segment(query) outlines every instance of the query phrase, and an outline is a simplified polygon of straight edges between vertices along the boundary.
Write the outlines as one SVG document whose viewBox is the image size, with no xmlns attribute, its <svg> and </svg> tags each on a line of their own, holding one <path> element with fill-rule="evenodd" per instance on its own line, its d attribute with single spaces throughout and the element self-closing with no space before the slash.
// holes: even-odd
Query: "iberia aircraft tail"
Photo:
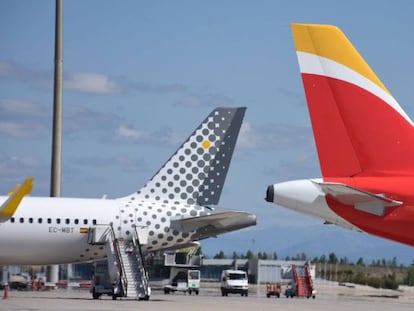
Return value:
<svg viewBox="0 0 414 311">
<path fill-rule="evenodd" d="M 302 24 L 292 24 L 292 30 L 313 129 L 323 177 L 347 177 L 361 174 L 367 176 L 403 175 L 413 171 L 414 167 L 414 132 L 413 123 L 387 89 L 340 29 L 330 25 Z"/>
</svg>

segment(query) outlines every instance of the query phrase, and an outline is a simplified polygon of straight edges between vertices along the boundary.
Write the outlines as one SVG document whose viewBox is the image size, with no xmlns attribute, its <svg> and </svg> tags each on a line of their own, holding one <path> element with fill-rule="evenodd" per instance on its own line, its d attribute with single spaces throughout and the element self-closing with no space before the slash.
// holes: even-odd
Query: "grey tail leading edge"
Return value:
<svg viewBox="0 0 414 311">
<path fill-rule="evenodd" d="M 144 187 L 131 196 L 136 198 L 176 204 L 180 203 L 204 205 L 214 205 L 218 204 L 242 123 L 246 108 L 240 107 L 238 108 L 216 108 L 206 118 Z"/>
</svg>

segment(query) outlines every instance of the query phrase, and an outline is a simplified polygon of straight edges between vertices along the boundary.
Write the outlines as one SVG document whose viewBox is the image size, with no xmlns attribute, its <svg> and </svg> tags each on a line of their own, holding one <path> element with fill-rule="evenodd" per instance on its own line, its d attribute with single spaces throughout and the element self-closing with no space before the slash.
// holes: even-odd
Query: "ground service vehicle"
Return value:
<svg viewBox="0 0 414 311">
<path fill-rule="evenodd" d="M 222 296 L 226 296 L 230 293 L 242 294 L 240 295 L 248 297 L 248 283 L 247 272 L 240 270 L 223 270 L 221 278 L 221 290 Z"/>
<path fill-rule="evenodd" d="M 275 296 L 278 298 L 280 298 L 281 290 L 281 284 L 279 283 L 270 283 L 266 284 L 266 294 L 269 299 L 271 296 Z"/>
<path fill-rule="evenodd" d="M 168 284 L 164 286 L 164 294 L 168 294 L 172 292 L 180 291 L 186 293 L 187 291 L 190 295 L 194 292 L 197 296 L 199 294 L 200 284 L 200 270 L 190 270 L 186 268 L 179 268 L 173 267 L 171 270 L 171 278 Z"/>
<path fill-rule="evenodd" d="M 112 296 L 113 301 L 114 300 L 122 295 L 117 295 L 114 290 L 114 285 L 112 284 L 107 262 L 106 260 L 101 260 L 94 263 L 94 276 L 92 286 L 90 290 L 94 299 L 99 299 L 103 295 Z"/>
</svg>

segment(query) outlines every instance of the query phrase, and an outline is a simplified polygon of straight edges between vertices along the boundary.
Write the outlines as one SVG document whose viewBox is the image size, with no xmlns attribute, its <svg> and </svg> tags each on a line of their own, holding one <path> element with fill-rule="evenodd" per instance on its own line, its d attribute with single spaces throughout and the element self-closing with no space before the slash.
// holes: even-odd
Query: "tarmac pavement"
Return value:
<svg viewBox="0 0 414 311">
<path fill-rule="evenodd" d="M 62 289 L 38 292 L 34 291 L 9 291 L 8 299 L 0 299 L 0 310 L 13 311 L 17 310 L 22 311 L 52 310 L 56 311 L 73 310 L 87 311 L 94 310 L 98 311 L 109 310 L 133 310 L 170 311 L 203 310 L 210 311 L 233 310 L 241 311 L 278 310 L 288 311 L 292 310 L 323 311 L 362 310 L 366 311 L 399 310 L 414 310 L 414 288 L 404 287 L 397 291 L 373 289 L 365 286 L 357 286 L 353 285 L 341 286 L 330 284 L 316 284 L 317 294 L 316 299 L 275 297 L 266 298 L 265 286 L 250 286 L 248 298 L 237 295 L 230 295 L 226 297 L 222 297 L 217 284 L 202 284 L 199 296 L 177 293 L 166 295 L 159 289 L 153 290 L 150 301 L 139 301 L 131 299 L 120 299 L 113 301 L 110 297 L 104 296 L 98 300 L 93 300 L 88 290 Z"/>
</svg>

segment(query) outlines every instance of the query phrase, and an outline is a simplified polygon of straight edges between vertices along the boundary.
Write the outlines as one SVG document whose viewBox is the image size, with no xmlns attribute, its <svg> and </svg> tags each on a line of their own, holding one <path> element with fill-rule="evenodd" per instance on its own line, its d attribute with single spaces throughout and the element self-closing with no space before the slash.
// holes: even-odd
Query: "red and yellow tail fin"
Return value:
<svg viewBox="0 0 414 311">
<path fill-rule="evenodd" d="M 381 81 L 348 39 L 339 28 L 329 25 L 303 24 L 292 24 L 292 28 L 295 45 L 309 110 L 323 177 L 339 177 L 352 176 L 358 174 L 376 175 L 389 174 L 405 174 L 414 169 L 414 134 L 413 123 Z"/>
</svg>

